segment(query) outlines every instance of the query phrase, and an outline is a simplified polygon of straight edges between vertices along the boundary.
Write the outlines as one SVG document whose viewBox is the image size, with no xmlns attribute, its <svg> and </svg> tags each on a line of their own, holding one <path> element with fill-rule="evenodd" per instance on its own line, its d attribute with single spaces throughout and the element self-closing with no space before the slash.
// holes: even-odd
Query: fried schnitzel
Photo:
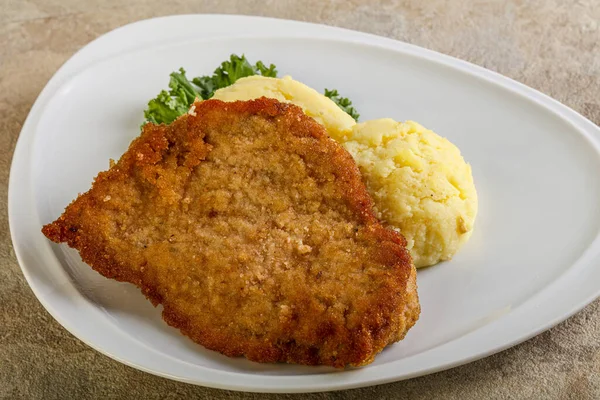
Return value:
<svg viewBox="0 0 600 400">
<path fill-rule="evenodd" d="M 229 356 L 244 356 L 257 362 L 282 362 L 340 367 L 366 365 L 388 344 L 402 339 L 418 318 L 420 310 L 416 290 L 415 271 L 403 237 L 381 225 L 372 212 L 372 203 L 352 157 L 327 135 L 323 127 L 304 114 L 299 107 L 263 97 L 257 100 L 226 103 L 216 100 L 197 102 L 192 109 L 169 126 L 148 124 L 115 165 L 97 176 L 91 189 L 74 200 L 56 221 L 43 227 L 43 233 L 54 242 L 64 242 L 79 251 L 84 262 L 106 277 L 135 284 L 154 305 L 163 304 L 163 319 L 201 345 Z"/>
</svg>

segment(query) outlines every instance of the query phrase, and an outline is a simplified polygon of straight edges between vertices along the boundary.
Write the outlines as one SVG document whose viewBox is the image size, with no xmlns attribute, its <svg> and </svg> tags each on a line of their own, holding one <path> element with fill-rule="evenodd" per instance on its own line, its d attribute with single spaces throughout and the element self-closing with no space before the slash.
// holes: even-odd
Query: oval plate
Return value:
<svg viewBox="0 0 600 400">
<path fill-rule="evenodd" d="M 209 15 L 188 15 L 142 21 L 114 30 L 81 49 L 54 75 L 36 101 L 22 129 L 12 164 L 9 192 L 9 217 L 14 248 L 26 279 L 41 303 L 65 328 L 93 348 L 117 360 L 150 373 L 190 383 L 235 390 L 274 392 L 302 392 L 344 389 L 406 379 L 463 364 L 510 347 L 562 321 L 596 298 L 600 292 L 599 244 L 600 184 L 600 130 L 587 119 L 539 92 L 483 68 L 421 48 L 377 36 L 313 24 L 253 17 Z M 169 73 L 183 65 L 192 76 L 207 74 L 232 53 L 245 53 L 249 59 L 275 63 L 281 75 L 288 74 L 316 89 L 335 88 L 354 101 L 364 120 L 383 117 L 416 120 L 457 144 L 472 167 L 480 198 L 480 212 L 472 239 L 452 261 L 418 272 L 422 317 L 403 342 L 387 347 L 369 367 L 345 370 L 277 364 L 264 365 L 225 357 L 196 345 L 160 320 L 160 309 L 153 308 L 134 286 L 105 279 L 82 263 L 76 251 L 49 243 L 39 231 L 42 225 L 55 219 L 77 194 L 88 189 L 95 173 L 108 167 L 108 158 L 118 158 L 138 132 L 146 102 L 167 86 Z"/>
</svg>

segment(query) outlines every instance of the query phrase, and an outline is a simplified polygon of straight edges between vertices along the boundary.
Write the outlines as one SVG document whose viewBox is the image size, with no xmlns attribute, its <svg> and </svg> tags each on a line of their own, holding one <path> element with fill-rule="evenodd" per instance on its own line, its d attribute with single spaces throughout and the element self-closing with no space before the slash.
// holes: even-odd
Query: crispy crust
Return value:
<svg viewBox="0 0 600 400">
<path fill-rule="evenodd" d="M 340 367 L 366 365 L 388 344 L 402 339 L 418 318 L 420 310 L 416 290 L 415 271 L 401 235 L 382 226 L 372 213 L 372 203 L 351 156 L 325 134 L 324 128 L 305 115 L 299 107 L 263 98 L 251 101 L 229 103 L 213 100 L 196 103 L 193 115 L 184 115 L 169 126 L 148 124 L 117 163 L 97 176 L 91 189 L 74 200 L 57 220 L 41 230 L 53 242 L 65 242 L 80 252 L 82 259 L 105 277 L 136 284 L 154 305 L 163 304 L 163 319 L 201 345 L 229 356 L 244 356 L 257 362 L 283 362 Z"/>
</svg>

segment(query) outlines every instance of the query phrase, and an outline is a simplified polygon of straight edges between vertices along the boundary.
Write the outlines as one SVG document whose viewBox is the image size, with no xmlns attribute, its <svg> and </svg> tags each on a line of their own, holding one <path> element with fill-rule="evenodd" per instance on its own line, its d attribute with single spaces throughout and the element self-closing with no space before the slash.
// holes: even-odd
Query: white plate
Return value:
<svg viewBox="0 0 600 400">
<path fill-rule="evenodd" d="M 90 346 L 124 363 L 155 374 L 187 382 L 235 390 L 279 392 L 319 391 L 365 386 L 418 376 L 472 361 L 514 345 L 558 323 L 593 300 L 600 292 L 599 244 L 600 204 L 600 130 L 580 115 L 540 93 L 480 67 L 401 42 L 352 31 L 297 22 L 252 17 L 193 15 L 146 20 L 112 31 L 84 47 L 57 72 L 36 101 L 24 125 L 15 153 L 10 179 L 9 206 L 11 232 L 16 253 L 27 281 L 41 302 L 63 326 Z M 192 76 L 211 72 L 217 64 L 233 52 L 276 64 L 281 74 L 289 74 L 315 88 L 336 88 L 354 101 L 364 120 L 381 117 L 416 120 L 456 143 L 472 166 L 480 198 L 480 212 L 472 239 L 453 261 L 419 272 L 418 281 L 423 315 L 405 340 L 384 350 L 370 366 L 345 371 L 288 365 L 261 365 L 242 359 L 230 359 L 196 345 L 162 322 L 159 309 L 153 308 L 133 286 L 105 279 L 83 264 L 75 251 L 51 244 L 40 232 L 41 225 L 54 220 L 77 193 L 87 190 L 95 173 L 108 167 L 108 158 L 117 158 L 137 134 L 147 100 L 167 85 L 169 73 L 183 65 Z"/>
</svg>

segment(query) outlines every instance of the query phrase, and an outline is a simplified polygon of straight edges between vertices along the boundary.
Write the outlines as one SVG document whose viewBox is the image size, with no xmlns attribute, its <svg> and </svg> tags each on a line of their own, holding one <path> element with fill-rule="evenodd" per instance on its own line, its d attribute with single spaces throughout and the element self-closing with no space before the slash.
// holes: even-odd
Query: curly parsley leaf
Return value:
<svg viewBox="0 0 600 400">
<path fill-rule="evenodd" d="M 169 91 L 162 90 L 157 97 L 149 101 L 147 109 L 144 111 L 145 123 L 150 122 L 157 124 L 163 123 L 169 124 L 186 112 L 197 98 L 205 100 L 211 98 L 216 90 L 229 86 L 240 78 L 255 75 L 260 75 L 270 77 L 277 77 L 277 71 L 275 65 L 271 64 L 267 67 L 263 62 L 259 61 L 254 65 L 250 64 L 244 55 L 240 56 L 232 54 L 229 60 L 225 61 L 216 69 L 212 75 L 196 77 L 190 81 L 186 76 L 186 71 L 182 68 L 170 74 Z"/>
<path fill-rule="evenodd" d="M 339 95 L 338 91 L 334 89 L 332 90 L 325 89 L 324 95 L 329 98 L 333 101 L 345 112 L 351 116 L 354 120 L 358 121 L 360 115 L 357 111 L 352 105 L 352 102 L 348 98 L 342 97 Z"/>
<path fill-rule="evenodd" d="M 146 119 L 145 123 L 150 122 L 157 124 L 163 123 L 168 124 L 172 122 L 178 117 L 186 112 L 194 101 L 196 97 L 200 97 L 200 94 L 187 78 L 184 69 L 180 67 L 179 72 L 170 73 L 169 92 L 162 90 L 157 97 L 149 101 L 148 108 L 143 112 Z"/>
<path fill-rule="evenodd" d="M 270 77 L 274 78 L 277 77 L 277 72 L 276 68 L 274 64 L 270 64 L 268 68 L 264 65 L 262 61 L 258 61 L 255 68 L 257 72 L 261 75 L 266 77 Z"/>
</svg>

